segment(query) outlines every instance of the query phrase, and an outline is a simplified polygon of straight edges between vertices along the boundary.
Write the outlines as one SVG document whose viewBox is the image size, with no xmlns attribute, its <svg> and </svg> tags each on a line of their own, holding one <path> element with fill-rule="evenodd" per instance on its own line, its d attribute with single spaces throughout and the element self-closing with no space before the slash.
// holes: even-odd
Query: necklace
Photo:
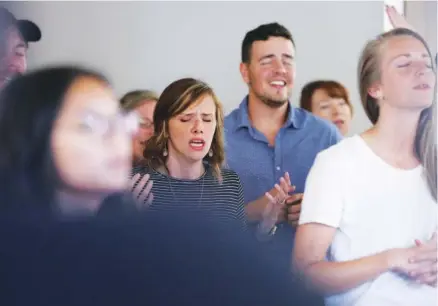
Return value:
<svg viewBox="0 0 438 306">
<path fill-rule="evenodd" d="M 197 207 L 199 208 L 200 207 L 202 203 L 204 187 L 205 177 L 207 174 L 207 170 L 205 170 L 203 174 L 201 189 L 201 193 L 200 197 L 198 201 Z M 173 189 L 171 179 L 170 179 L 171 177 L 169 173 L 169 171 L 167 171 L 167 179 L 173 198 L 174 202 L 178 201 L 177 200 L 176 194 Z"/>
</svg>

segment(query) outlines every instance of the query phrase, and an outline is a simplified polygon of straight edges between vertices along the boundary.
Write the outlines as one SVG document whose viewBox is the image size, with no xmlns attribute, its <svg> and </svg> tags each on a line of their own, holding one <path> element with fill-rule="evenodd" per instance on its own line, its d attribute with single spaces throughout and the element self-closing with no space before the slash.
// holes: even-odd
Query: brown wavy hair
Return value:
<svg viewBox="0 0 438 306">
<path fill-rule="evenodd" d="M 336 81 L 332 80 L 317 80 L 306 84 L 303 88 L 301 92 L 300 103 L 300 107 L 312 113 L 312 99 L 313 95 L 316 91 L 320 89 L 325 91 L 328 96 L 332 98 L 338 98 L 342 99 L 346 102 L 350 109 L 353 115 L 353 107 L 350 100 L 349 94 L 346 88 L 340 83 Z"/>
<path fill-rule="evenodd" d="M 403 28 L 397 28 L 388 32 L 382 34 L 367 43 L 361 54 L 358 66 L 358 78 L 361 101 L 367 115 L 369 119 L 373 124 L 377 123 L 379 116 L 379 107 L 377 99 L 371 96 L 368 91 L 373 84 L 381 79 L 380 60 L 380 53 L 383 46 L 393 37 L 406 36 L 410 36 L 420 41 L 425 47 L 431 59 L 433 59 L 431 52 L 425 40 L 417 33 L 409 29 Z M 437 156 L 436 133 L 436 93 L 432 105 L 428 108 L 424 109 L 421 113 L 417 128 L 415 139 L 414 151 L 418 159 L 424 167 L 425 175 L 431 193 L 435 200 L 437 199 Z M 436 76 L 436 66 L 432 64 L 433 70 Z"/>
<path fill-rule="evenodd" d="M 165 166 L 167 157 L 163 156 L 163 152 L 167 147 L 167 143 L 170 136 L 168 130 L 169 121 L 186 110 L 207 95 L 212 97 L 216 107 L 216 128 L 210 149 L 213 153 L 212 156 L 206 155 L 204 159 L 212 168 L 215 176 L 221 182 L 221 169 L 225 159 L 223 131 L 224 127 L 224 116 L 221 103 L 211 87 L 203 81 L 191 78 L 183 78 L 172 83 L 163 91 L 158 100 L 154 113 L 154 134 L 148 141 L 144 153 L 145 158 L 151 166 L 156 167 Z"/>
</svg>

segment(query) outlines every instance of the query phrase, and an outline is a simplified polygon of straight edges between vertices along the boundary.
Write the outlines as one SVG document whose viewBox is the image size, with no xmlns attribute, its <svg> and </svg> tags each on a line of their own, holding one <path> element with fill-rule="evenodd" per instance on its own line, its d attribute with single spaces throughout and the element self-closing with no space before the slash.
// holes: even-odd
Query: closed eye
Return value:
<svg viewBox="0 0 438 306">
<path fill-rule="evenodd" d="M 397 65 L 398 68 L 402 68 L 407 67 L 412 63 L 409 62 L 407 63 Z"/>
</svg>

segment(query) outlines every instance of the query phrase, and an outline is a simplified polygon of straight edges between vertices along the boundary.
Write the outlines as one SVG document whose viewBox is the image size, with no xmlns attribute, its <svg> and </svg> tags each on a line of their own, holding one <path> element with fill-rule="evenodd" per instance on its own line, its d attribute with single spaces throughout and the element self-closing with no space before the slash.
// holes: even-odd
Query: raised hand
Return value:
<svg viewBox="0 0 438 306">
<path fill-rule="evenodd" d="M 390 21 L 391 25 L 395 28 L 407 28 L 411 30 L 415 31 L 411 24 L 408 23 L 405 17 L 398 12 L 394 6 L 390 6 L 386 5 L 386 13 Z"/>
<path fill-rule="evenodd" d="M 141 174 L 137 173 L 131 180 L 131 188 L 134 199 L 135 198 L 138 209 L 144 209 L 150 206 L 153 200 L 153 195 L 151 191 L 154 182 L 150 179 L 150 175 L 146 174 L 141 177 Z"/>
<path fill-rule="evenodd" d="M 275 192 L 275 196 L 269 192 L 264 193 L 266 198 L 267 198 L 268 202 L 264 211 L 262 215 L 262 220 L 259 225 L 259 231 L 262 233 L 268 233 L 275 227 L 276 223 L 282 219 L 282 217 L 285 213 L 286 205 L 286 201 L 289 196 L 289 192 L 293 191 L 294 188 L 291 184 L 290 177 L 287 171 L 284 176 L 280 178 L 279 184 L 276 184 L 274 188 Z"/>
</svg>

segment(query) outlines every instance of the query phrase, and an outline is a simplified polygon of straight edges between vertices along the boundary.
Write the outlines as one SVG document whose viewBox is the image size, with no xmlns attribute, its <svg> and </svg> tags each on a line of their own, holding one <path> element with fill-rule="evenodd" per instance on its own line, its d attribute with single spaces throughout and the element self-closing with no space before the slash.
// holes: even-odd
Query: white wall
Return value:
<svg viewBox="0 0 438 306">
<path fill-rule="evenodd" d="M 242 39 L 247 31 L 265 22 L 278 21 L 290 29 L 297 43 L 297 78 L 293 98 L 296 105 L 300 90 L 306 82 L 319 78 L 332 78 L 345 84 L 351 93 L 355 109 L 355 115 L 352 132 L 362 131 L 370 125 L 360 105 L 356 82 L 356 67 L 359 54 L 366 41 L 381 32 L 383 28 L 383 2 L 370 1 L 338 2 L 308 2 L 28 2 L 16 3 L 13 10 L 19 18 L 31 18 L 42 27 L 43 40 L 30 47 L 29 62 L 31 69 L 46 64 L 73 62 L 92 66 L 108 74 L 119 95 L 133 88 L 151 88 L 161 92 L 171 81 L 184 76 L 192 76 L 201 78 L 213 85 L 224 104 L 227 112 L 236 107 L 247 92 L 246 86 L 242 81 L 238 69 Z"/>
<path fill-rule="evenodd" d="M 406 6 L 405 8 L 407 20 L 411 23 L 420 34 L 422 34 L 428 43 L 433 53 L 436 54 L 438 49 L 437 40 L 437 1 L 406 1 Z"/>
</svg>

